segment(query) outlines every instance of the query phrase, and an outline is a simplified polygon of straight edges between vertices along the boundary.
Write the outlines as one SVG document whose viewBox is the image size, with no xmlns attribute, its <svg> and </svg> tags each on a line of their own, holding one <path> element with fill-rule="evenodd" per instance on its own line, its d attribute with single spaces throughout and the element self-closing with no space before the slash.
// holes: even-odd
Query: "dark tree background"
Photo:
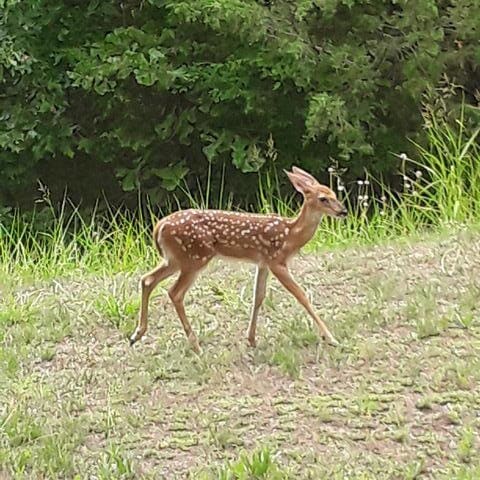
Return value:
<svg viewBox="0 0 480 480">
<path fill-rule="evenodd" d="M 463 97 L 469 122 L 478 124 L 480 43 L 480 2 L 476 0 L 389 0 L 301 0 L 297 1 L 209 0 L 81 0 L 0 0 L 0 205 L 32 206 L 38 178 L 59 196 L 67 185 L 70 197 L 87 205 L 104 195 L 113 203 L 136 202 L 138 189 L 159 204 L 184 181 L 193 188 L 206 177 L 211 161 L 214 188 L 218 187 L 222 170 L 226 170 L 226 188 L 247 204 L 255 193 L 253 172 L 273 168 L 266 143 L 272 137 L 277 151 L 276 169 L 298 164 L 321 177 L 333 160 L 347 169 L 347 177 L 357 178 L 365 169 L 388 180 L 396 173 L 395 152 L 408 151 L 411 139 L 422 142 L 422 105 L 432 104 L 455 117 Z"/>
</svg>

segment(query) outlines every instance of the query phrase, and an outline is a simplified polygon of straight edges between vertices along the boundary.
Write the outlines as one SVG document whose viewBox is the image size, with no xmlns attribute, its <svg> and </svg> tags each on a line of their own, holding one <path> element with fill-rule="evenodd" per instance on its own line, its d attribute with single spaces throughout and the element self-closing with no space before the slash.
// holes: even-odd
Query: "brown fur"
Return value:
<svg viewBox="0 0 480 480">
<path fill-rule="evenodd" d="M 315 232 L 322 215 L 345 216 L 346 211 L 331 189 L 318 183 L 313 176 L 294 166 L 291 172 L 286 172 L 293 185 L 305 198 L 299 217 L 294 219 L 284 218 L 277 215 L 264 215 L 214 210 L 188 210 L 175 212 L 159 221 L 153 230 L 154 244 L 166 262 L 142 277 L 142 301 L 138 326 L 131 338 L 131 343 L 138 341 L 144 334 L 147 328 L 148 300 L 152 291 L 159 282 L 178 271 L 180 276 L 168 292 L 194 350 L 199 351 L 198 341 L 185 314 L 183 299 L 199 272 L 217 255 L 256 263 L 257 267 L 253 307 L 247 336 L 250 344 L 254 345 L 258 311 L 265 295 L 268 272 L 272 272 L 286 289 L 290 291 L 305 308 L 330 343 L 336 343 L 335 339 L 313 310 L 304 292 L 293 279 L 288 271 L 287 262 L 311 239 Z"/>
</svg>

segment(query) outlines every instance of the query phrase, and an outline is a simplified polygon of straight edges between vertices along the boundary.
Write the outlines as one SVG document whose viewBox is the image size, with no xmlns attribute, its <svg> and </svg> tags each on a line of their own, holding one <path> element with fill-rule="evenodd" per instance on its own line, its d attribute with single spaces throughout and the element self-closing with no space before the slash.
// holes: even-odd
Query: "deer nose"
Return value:
<svg viewBox="0 0 480 480">
<path fill-rule="evenodd" d="M 348 213 L 347 209 L 343 208 L 345 209 L 343 209 L 339 212 L 339 216 L 342 217 L 346 217 Z"/>
</svg>

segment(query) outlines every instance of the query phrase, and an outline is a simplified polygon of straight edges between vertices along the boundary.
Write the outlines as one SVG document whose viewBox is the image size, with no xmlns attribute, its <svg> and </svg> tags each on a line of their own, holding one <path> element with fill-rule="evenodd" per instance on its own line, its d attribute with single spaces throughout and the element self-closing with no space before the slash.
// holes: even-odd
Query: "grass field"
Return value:
<svg viewBox="0 0 480 480">
<path fill-rule="evenodd" d="M 147 262 L 142 260 L 137 270 L 98 273 L 70 270 L 52 278 L 35 277 L 27 272 L 1 273 L 0 291 L 0 478 L 195 479 L 344 479 L 480 479 L 479 429 L 480 425 L 480 232 L 467 227 L 447 234 L 374 246 L 351 247 L 305 254 L 297 259 L 292 270 L 342 345 L 336 348 L 324 346 L 303 310 L 273 280 L 259 320 L 258 347 L 252 351 L 244 340 L 250 305 L 253 271 L 248 265 L 217 263 L 208 268 L 187 298 L 187 308 L 204 350 L 199 358 L 188 347 L 179 322 L 165 295 L 169 280 L 160 286 L 152 300 L 150 329 L 144 341 L 130 348 L 126 337 L 133 330 L 139 305 L 137 281 Z"/>
</svg>

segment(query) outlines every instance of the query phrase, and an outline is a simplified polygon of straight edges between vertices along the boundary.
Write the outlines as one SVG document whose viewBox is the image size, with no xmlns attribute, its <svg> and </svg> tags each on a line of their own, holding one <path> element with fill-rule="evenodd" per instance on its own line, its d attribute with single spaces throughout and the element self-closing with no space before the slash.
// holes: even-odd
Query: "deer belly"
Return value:
<svg viewBox="0 0 480 480">
<path fill-rule="evenodd" d="M 261 254 L 255 248 L 251 247 L 245 247 L 240 244 L 234 244 L 236 245 L 228 244 L 224 245 L 218 242 L 215 246 L 216 254 L 227 259 L 244 261 L 248 262 L 259 263 L 263 261 Z"/>
</svg>

